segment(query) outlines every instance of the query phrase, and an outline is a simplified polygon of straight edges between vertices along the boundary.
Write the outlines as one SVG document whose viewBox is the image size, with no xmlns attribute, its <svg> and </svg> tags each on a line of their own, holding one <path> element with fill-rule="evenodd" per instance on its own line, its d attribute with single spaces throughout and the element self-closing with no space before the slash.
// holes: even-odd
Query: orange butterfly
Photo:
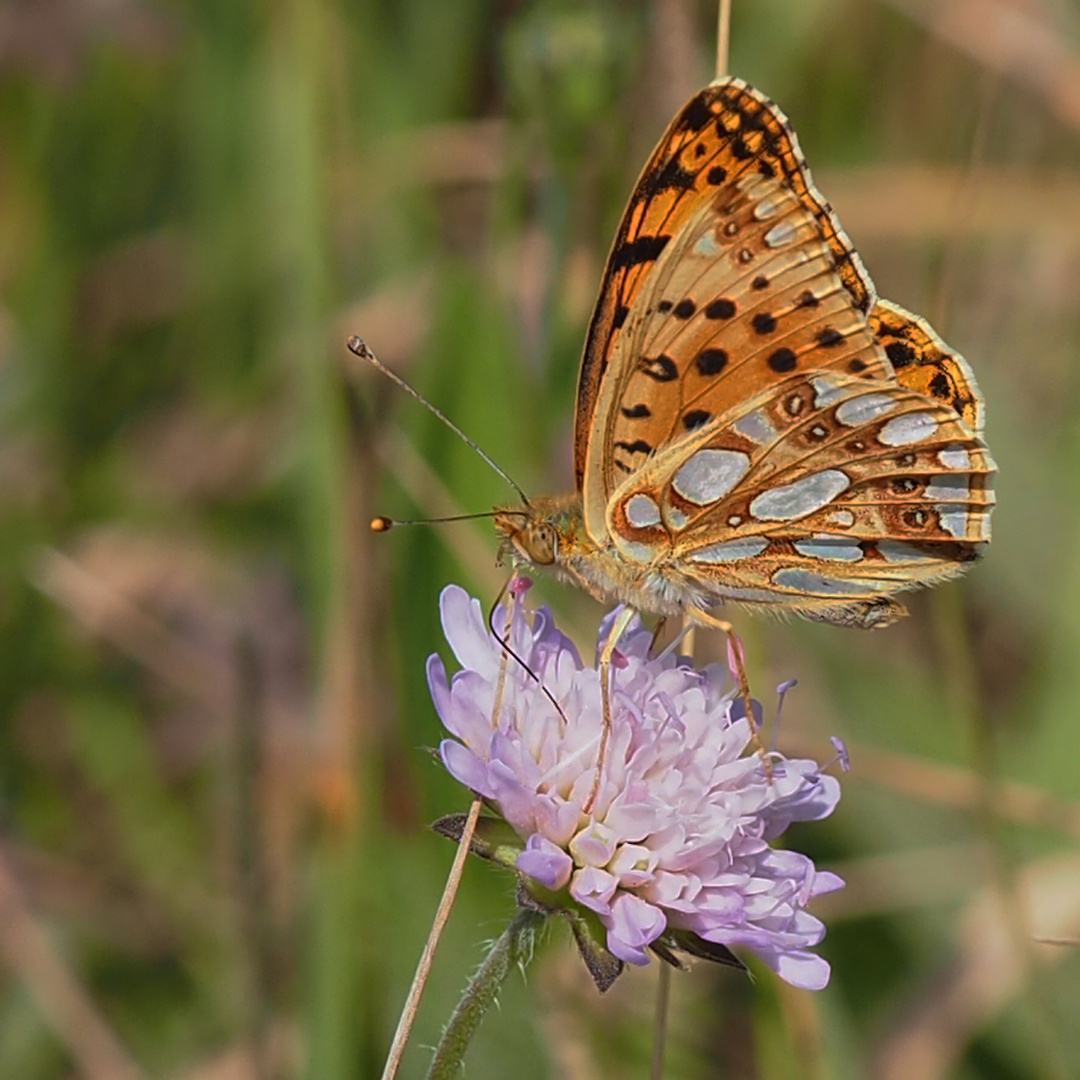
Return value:
<svg viewBox="0 0 1080 1080">
<path fill-rule="evenodd" d="M 775 104 L 737 78 L 716 81 L 693 98 L 672 122 L 638 180 L 613 244 L 584 350 L 575 423 L 576 493 L 496 511 L 496 524 L 514 561 L 552 569 L 602 601 L 731 629 L 706 611 L 722 603 L 797 614 L 835 625 L 879 628 L 907 614 L 893 594 L 958 576 L 989 541 L 994 464 L 981 439 L 984 404 L 970 368 L 923 320 L 876 296 L 875 288 L 830 207 L 813 185 L 793 130 Z"/>
</svg>

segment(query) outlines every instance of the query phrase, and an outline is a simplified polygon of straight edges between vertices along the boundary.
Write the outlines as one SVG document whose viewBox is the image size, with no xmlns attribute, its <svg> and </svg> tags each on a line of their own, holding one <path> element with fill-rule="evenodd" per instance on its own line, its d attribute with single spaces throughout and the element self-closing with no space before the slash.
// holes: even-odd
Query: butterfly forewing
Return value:
<svg viewBox="0 0 1080 1080">
<path fill-rule="evenodd" d="M 813 185 L 794 132 L 777 106 L 739 80 L 730 78 L 711 85 L 693 98 L 673 121 L 647 163 L 631 197 L 612 246 L 586 342 L 580 375 L 575 430 L 575 463 L 579 489 L 583 482 L 592 421 L 601 381 L 609 365 L 613 347 L 638 301 L 637 293 L 662 254 L 703 200 L 754 175 L 779 179 L 810 213 L 854 304 L 859 310 L 868 311 L 876 298 L 871 281 L 830 207 Z"/>
<path fill-rule="evenodd" d="M 752 176 L 702 205 L 642 287 L 637 304 L 613 350 L 612 361 L 602 383 L 591 439 L 587 476 L 599 479 L 595 510 L 611 495 L 610 487 L 638 467 L 648 454 L 687 431 L 706 425 L 732 406 L 771 389 L 777 396 L 806 370 L 829 370 L 854 374 L 871 381 L 892 378 L 883 351 L 842 285 L 813 216 L 777 180 Z"/>
<path fill-rule="evenodd" d="M 868 611 L 895 591 L 956 575 L 989 537 L 993 463 L 981 442 L 982 402 L 970 369 L 919 318 L 879 299 L 830 208 L 813 187 L 793 134 L 777 107 L 735 79 L 703 90 L 675 119 L 639 181 L 614 244 L 583 360 L 576 428 L 576 457 L 587 531 L 596 544 L 612 543 L 627 565 L 646 565 L 656 581 L 692 581 L 714 596 L 870 626 Z"/>
</svg>

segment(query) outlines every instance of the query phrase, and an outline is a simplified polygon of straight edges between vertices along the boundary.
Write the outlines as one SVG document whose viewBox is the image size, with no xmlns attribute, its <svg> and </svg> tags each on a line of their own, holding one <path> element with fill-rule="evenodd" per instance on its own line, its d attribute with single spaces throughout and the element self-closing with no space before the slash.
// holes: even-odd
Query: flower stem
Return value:
<svg viewBox="0 0 1080 1080">
<path fill-rule="evenodd" d="M 719 0 L 718 9 L 718 27 L 716 65 L 716 78 L 721 79 L 727 76 L 729 60 L 730 23 L 732 0 Z"/>
<path fill-rule="evenodd" d="M 654 1018 L 653 1050 L 650 1076 L 651 1080 L 663 1080 L 666 1042 L 669 1015 L 671 976 L 671 968 L 666 962 L 659 962 L 657 993 Z"/>
<path fill-rule="evenodd" d="M 406 1002 L 401 1013 L 382 1075 L 382 1080 L 393 1080 L 401 1061 L 419 1006 L 420 999 L 433 961 L 435 950 L 450 913 L 464 869 L 465 863 L 482 806 L 482 799 L 476 798 L 471 806 L 445 887 L 426 943 L 422 952 Z"/>
<path fill-rule="evenodd" d="M 505 979 L 515 965 L 523 965 L 531 959 L 536 935 L 547 917 L 544 913 L 522 907 L 492 947 L 480 968 L 472 978 L 446 1026 L 425 1080 L 459 1080 L 464 1056 L 469 1043 L 488 1007 L 494 1002 Z"/>
</svg>

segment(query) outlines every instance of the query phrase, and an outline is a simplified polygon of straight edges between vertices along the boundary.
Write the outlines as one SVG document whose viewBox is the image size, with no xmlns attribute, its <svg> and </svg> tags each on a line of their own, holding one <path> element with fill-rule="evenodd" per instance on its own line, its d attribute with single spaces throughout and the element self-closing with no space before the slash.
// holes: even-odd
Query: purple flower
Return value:
<svg viewBox="0 0 1080 1080">
<path fill-rule="evenodd" d="M 717 664 L 695 671 L 690 659 L 669 653 L 650 659 L 651 633 L 635 619 L 618 645 L 624 662 L 612 669 L 612 730 L 596 800 L 589 814 L 583 810 L 594 786 L 602 726 L 600 681 L 596 667 L 584 664 L 571 641 L 557 630 L 549 609 L 515 610 L 509 644 L 540 682 L 512 658 L 507 664 L 501 710 L 493 727 L 492 716 L 503 650 L 486 625 L 480 604 L 455 585 L 443 591 L 440 608 L 445 634 L 462 668 L 449 683 L 439 656 L 428 659 L 429 684 L 439 716 L 454 738 L 441 743 L 441 758 L 454 777 L 494 805 L 523 842 L 515 864 L 522 874 L 600 917 L 610 952 L 628 963 L 646 964 L 648 945 L 678 930 L 724 946 L 746 946 L 792 985 L 813 990 L 826 986 L 830 972 L 828 963 L 809 950 L 824 937 L 824 925 L 804 909 L 812 897 L 843 886 L 837 875 L 818 871 L 806 856 L 768 846 L 792 821 L 826 818 L 839 800 L 839 783 L 811 760 L 792 760 L 770 751 L 771 777 L 764 769 L 741 706 L 731 718 L 735 693 L 728 672 Z M 601 643 L 611 628 L 614 613 L 601 625 Z M 494 625 L 504 625 L 500 609 Z"/>
</svg>

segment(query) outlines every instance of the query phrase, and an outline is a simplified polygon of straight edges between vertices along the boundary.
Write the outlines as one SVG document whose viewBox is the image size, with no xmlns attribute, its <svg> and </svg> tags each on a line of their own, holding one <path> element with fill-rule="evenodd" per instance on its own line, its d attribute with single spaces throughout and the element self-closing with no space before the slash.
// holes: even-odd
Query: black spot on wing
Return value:
<svg viewBox="0 0 1080 1080">
<path fill-rule="evenodd" d="M 708 411 L 700 409 L 695 409 L 685 413 L 682 418 L 684 427 L 688 430 L 693 430 L 709 422 L 711 415 Z"/>
<path fill-rule="evenodd" d="M 895 341 L 885 345 L 885 352 L 893 367 L 898 370 L 908 366 L 915 361 L 915 352 L 911 346 L 901 341 Z"/>
<path fill-rule="evenodd" d="M 642 182 L 641 193 L 645 198 L 650 198 L 667 190 L 673 189 L 685 191 L 693 186 L 696 175 L 682 168 L 678 158 L 672 158 L 658 171 L 645 178 Z"/>
<path fill-rule="evenodd" d="M 732 152 L 736 159 L 743 161 L 747 160 L 753 157 L 753 152 L 745 140 L 741 136 L 737 136 L 732 140 L 731 147 Z"/>
<path fill-rule="evenodd" d="M 695 362 L 699 373 L 705 376 L 713 376 L 719 374 L 728 363 L 728 354 L 724 349 L 712 347 L 704 350 L 698 355 Z"/>
<path fill-rule="evenodd" d="M 678 124 L 678 130 L 685 131 L 699 132 L 707 126 L 713 119 L 713 115 L 701 94 L 689 102 L 685 108 Z"/>
<path fill-rule="evenodd" d="M 674 360 L 665 354 L 654 358 L 644 358 L 639 362 L 640 370 L 646 375 L 658 382 L 669 382 L 678 378 L 678 368 Z"/>
<path fill-rule="evenodd" d="M 718 298 L 707 305 L 704 310 L 705 317 L 711 320 L 722 319 L 729 319 L 735 315 L 736 311 L 736 305 L 734 301 L 728 298 Z"/>
<path fill-rule="evenodd" d="M 951 396 L 952 389 L 951 382 L 944 372 L 938 372 L 931 380 L 929 386 L 932 394 L 937 398 L 946 399 Z"/>
<path fill-rule="evenodd" d="M 625 242 L 616 249 L 613 255 L 612 262 L 613 269 L 622 269 L 654 261 L 658 258 L 670 241 L 670 235 L 660 234 L 658 235 L 642 235 L 631 241 Z"/>
<path fill-rule="evenodd" d="M 773 352 L 768 358 L 768 366 L 774 371 L 780 373 L 786 373 L 794 370 L 797 364 L 797 358 L 796 354 L 792 349 L 785 347 L 781 347 Z"/>
</svg>

